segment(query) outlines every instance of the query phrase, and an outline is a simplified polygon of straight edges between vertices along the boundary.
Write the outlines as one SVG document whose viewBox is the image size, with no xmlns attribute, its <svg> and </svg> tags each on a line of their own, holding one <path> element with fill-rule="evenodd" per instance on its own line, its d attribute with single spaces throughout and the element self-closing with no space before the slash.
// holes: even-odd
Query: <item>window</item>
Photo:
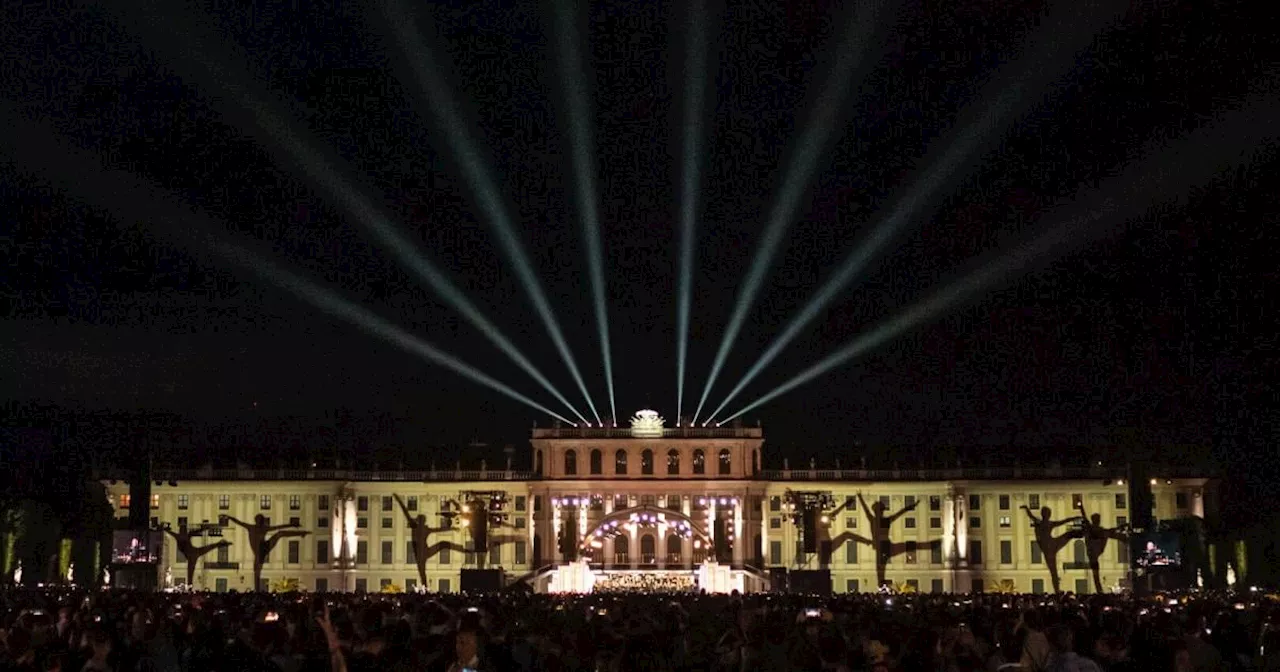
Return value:
<svg viewBox="0 0 1280 672">
<path fill-rule="evenodd" d="M 930 529 L 941 529 L 941 517 L 930 517 Z"/>
<path fill-rule="evenodd" d="M 770 498 L 769 510 L 772 512 L 777 512 L 781 511 L 781 497 L 775 496 Z"/>
<path fill-rule="evenodd" d="M 941 496 L 934 495 L 929 497 L 929 511 L 941 511 Z"/>
<path fill-rule="evenodd" d="M 938 578 L 933 578 L 935 579 L 931 579 L 931 593 L 939 594 L 944 592 L 944 583 L 942 579 Z"/>
<path fill-rule="evenodd" d="M 1006 565 L 1014 563 L 1013 562 L 1012 540 L 1000 540 L 1000 563 Z"/>
<path fill-rule="evenodd" d="M 525 541 L 516 541 L 514 544 L 514 562 L 518 565 L 522 565 L 527 563 L 527 545 Z"/>
<path fill-rule="evenodd" d="M 533 498 L 533 508 L 534 512 L 540 512 L 542 509 L 542 495 L 535 495 Z"/>
<path fill-rule="evenodd" d="M 667 454 L 667 475 L 679 475 L 680 471 L 680 462 L 679 451 L 675 449 L 670 449 Z"/>
<path fill-rule="evenodd" d="M 783 561 L 782 558 L 782 542 L 777 540 L 772 540 L 769 547 L 770 551 L 769 561 L 771 565 L 781 565 Z"/>
<path fill-rule="evenodd" d="M 1116 509 L 1121 510 L 1127 509 L 1127 498 L 1126 493 L 1116 493 L 1114 497 L 1115 507 Z"/>
<path fill-rule="evenodd" d="M 564 474 L 570 476 L 577 475 L 577 458 L 576 451 L 570 449 L 565 451 L 563 456 L 564 464 Z"/>
<path fill-rule="evenodd" d="M 1177 492 L 1175 495 L 1175 505 L 1177 509 L 1182 510 L 1188 508 L 1188 500 L 1187 493 L 1183 492 Z"/>
<path fill-rule="evenodd" d="M 1073 562 L 1078 565 L 1083 565 L 1087 564 L 1087 548 L 1084 540 L 1078 539 L 1073 542 Z"/>
<path fill-rule="evenodd" d="M 1004 528 L 1011 528 L 1011 517 L 1007 515 L 1001 515 L 998 519 L 999 527 Z"/>
<path fill-rule="evenodd" d="M 368 518 L 364 516 L 358 516 L 357 519 L 357 529 L 367 529 L 368 525 Z"/>
<path fill-rule="evenodd" d="M 628 470 L 628 457 L 625 450 L 620 449 L 615 452 L 615 474 L 620 475 L 626 475 Z"/>
<path fill-rule="evenodd" d="M 629 500 L 626 495 L 615 495 L 614 508 L 615 511 L 625 509 L 630 507 Z"/>
<path fill-rule="evenodd" d="M 1030 541 L 1031 559 L 1031 563 L 1037 565 L 1042 564 L 1043 561 L 1041 549 L 1036 541 Z"/>
<path fill-rule="evenodd" d="M 1072 509 L 1077 510 L 1083 506 L 1083 495 L 1079 493 L 1072 493 Z"/>
<path fill-rule="evenodd" d="M 357 578 L 355 582 L 355 589 L 356 593 L 362 594 L 368 592 L 368 582 L 366 578 Z"/>
<path fill-rule="evenodd" d="M 289 524 L 294 527 L 301 527 L 300 518 L 295 516 L 289 518 Z"/>
<path fill-rule="evenodd" d="M 449 579 L 440 579 L 438 585 L 438 592 L 445 593 L 451 592 L 451 584 Z"/>
<path fill-rule="evenodd" d="M 916 518 L 905 518 L 904 521 L 905 527 L 908 529 L 912 529 L 916 528 Z"/>
<path fill-rule="evenodd" d="M 1129 556 L 1129 546 L 1127 541 L 1117 540 L 1114 545 L 1116 552 L 1116 562 L 1127 565 L 1131 560 Z"/>
<path fill-rule="evenodd" d="M 419 500 L 417 496 L 408 496 L 406 503 L 406 508 L 410 511 L 415 512 L 419 510 Z"/>
<path fill-rule="evenodd" d="M 858 564 L 859 560 L 858 548 L 859 546 L 858 542 L 853 540 L 847 540 L 845 544 L 846 555 L 845 560 L 846 564 L 854 565 Z"/>
<path fill-rule="evenodd" d="M 297 511 L 301 509 L 301 499 L 300 495 L 289 495 L 289 509 L 292 511 Z"/>
<path fill-rule="evenodd" d="M 291 564 L 296 564 L 300 563 L 300 542 L 296 540 L 290 540 L 287 547 L 287 562 Z"/>
<path fill-rule="evenodd" d="M 219 495 L 218 501 L 218 505 L 220 510 L 228 510 L 230 507 L 230 495 L 224 494 Z"/>
<path fill-rule="evenodd" d="M 918 592 L 919 588 L 919 583 L 917 579 L 907 579 L 906 584 L 911 588 L 911 592 Z"/>
<path fill-rule="evenodd" d="M 907 507 L 911 507 L 915 505 L 917 500 L 915 496 L 911 495 L 904 496 L 904 505 Z"/>
<path fill-rule="evenodd" d="M 935 565 L 943 563 L 943 555 L 941 543 L 935 542 L 930 544 L 930 563 Z"/>
<path fill-rule="evenodd" d="M 393 529 L 393 517 L 381 517 L 381 529 Z"/>
<path fill-rule="evenodd" d="M 363 540 L 357 541 L 356 562 L 358 564 L 368 564 L 368 550 L 367 541 Z"/>
<path fill-rule="evenodd" d="M 860 592 L 859 587 L 859 579 L 846 579 L 846 593 L 856 593 Z"/>
<path fill-rule="evenodd" d="M 328 516 L 319 516 L 317 519 L 317 528 L 323 529 L 330 527 L 330 520 Z"/>
<path fill-rule="evenodd" d="M 881 495 L 878 500 L 881 507 L 886 513 L 891 505 L 891 500 L 890 496 L 886 495 Z"/>
<path fill-rule="evenodd" d="M 224 546 L 219 546 L 216 552 L 216 562 L 221 563 L 230 563 L 229 546 L 223 545 Z"/>
<path fill-rule="evenodd" d="M 591 475 L 602 475 L 602 452 L 598 449 L 592 449 L 589 454 L 589 471 Z"/>
<path fill-rule="evenodd" d="M 228 579 L 224 577 L 220 577 L 215 579 L 215 592 L 220 593 L 224 593 L 228 592 Z"/>
<path fill-rule="evenodd" d="M 185 516 L 181 516 L 177 518 L 177 526 L 180 531 L 187 529 L 188 525 L 188 518 Z"/>
<path fill-rule="evenodd" d="M 916 564 L 917 560 L 917 542 L 913 541 L 907 541 L 905 545 L 905 560 L 906 564 Z"/>
<path fill-rule="evenodd" d="M 367 512 L 369 509 L 369 498 L 366 496 L 357 496 L 357 510 L 360 512 Z"/>
<path fill-rule="evenodd" d="M 653 452 L 650 450 L 646 449 L 641 452 L 641 475 L 654 475 L 654 463 Z"/>
<path fill-rule="evenodd" d="M 1028 494 L 1029 502 L 1028 506 L 1032 509 L 1037 510 L 1041 508 L 1041 498 L 1039 494 Z"/>
<path fill-rule="evenodd" d="M 406 541 L 406 548 L 405 557 L 407 563 L 417 563 L 416 553 L 413 542 L 411 541 Z"/>
<path fill-rule="evenodd" d="M 731 475 L 731 452 L 727 449 L 721 449 L 718 456 L 719 466 L 719 475 Z"/>
<path fill-rule="evenodd" d="M 417 586 L 417 580 L 413 578 L 406 578 L 404 586 L 405 592 L 411 594 L 416 592 Z"/>
<path fill-rule="evenodd" d="M 1075 593 L 1078 595 L 1084 595 L 1089 593 L 1089 579 L 1075 579 Z"/>
<path fill-rule="evenodd" d="M 981 518 L 978 516 L 971 516 L 969 519 L 969 527 L 973 529 L 981 528 Z"/>
<path fill-rule="evenodd" d="M 316 543 L 316 564 L 324 564 L 329 562 L 329 552 L 330 546 L 328 541 L 318 540 Z"/>
<path fill-rule="evenodd" d="M 781 529 L 782 525 L 781 524 L 781 519 L 777 517 L 771 517 L 770 520 L 770 529 Z"/>
<path fill-rule="evenodd" d="M 983 549 L 981 540 L 970 540 L 969 545 L 969 561 L 970 565 L 983 565 Z"/>
<path fill-rule="evenodd" d="M 514 523 L 515 529 L 526 529 L 527 527 L 526 518 L 522 516 L 519 516 L 514 519 Z"/>
<path fill-rule="evenodd" d="M 393 497 L 389 496 L 381 496 L 381 510 L 384 512 L 392 511 L 394 506 Z"/>
<path fill-rule="evenodd" d="M 534 470 L 537 475 L 542 475 L 543 471 L 543 455 L 541 450 L 535 452 L 535 461 Z"/>
<path fill-rule="evenodd" d="M 448 545 L 441 548 L 441 549 L 437 557 L 439 558 L 439 564 L 444 565 L 451 565 L 451 549 Z"/>
<path fill-rule="evenodd" d="M 489 551 L 489 564 L 492 566 L 496 566 L 501 564 L 501 546 L 495 544 L 490 546 Z"/>
<path fill-rule="evenodd" d="M 328 578 L 317 578 L 315 581 L 315 591 L 319 593 L 323 593 L 328 591 Z"/>
<path fill-rule="evenodd" d="M 856 529 L 858 525 L 858 518 L 854 516 L 850 516 L 845 518 L 845 527 L 848 529 Z"/>
<path fill-rule="evenodd" d="M 329 495 L 319 495 L 317 502 L 318 502 L 317 506 L 318 510 L 323 511 L 328 511 L 330 508 L 330 499 Z"/>
<path fill-rule="evenodd" d="M 515 510 L 523 512 L 527 510 L 527 497 L 523 495 L 519 495 L 515 497 Z"/>
<path fill-rule="evenodd" d="M 698 475 L 705 474 L 705 455 L 703 449 L 695 449 L 692 456 L 693 473 Z"/>
<path fill-rule="evenodd" d="M 270 510 L 271 506 L 271 495 L 260 495 L 260 508 L 263 510 Z"/>
<path fill-rule="evenodd" d="M 382 541 L 380 550 L 381 560 L 381 564 L 393 564 L 393 542 L 389 541 Z"/>
<path fill-rule="evenodd" d="M 159 494 L 153 494 L 151 498 L 151 504 L 150 509 L 159 509 Z"/>
<path fill-rule="evenodd" d="M 183 494 L 178 494 L 177 497 L 177 506 L 179 510 L 187 510 L 189 507 L 189 495 Z"/>
<path fill-rule="evenodd" d="M 1116 527 L 1123 527 L 1128 524 L 1128 520 L 1127 516 L 1119 515 L 1116 518 Z"/>
<path fill-rule="evenodd" d="M 981 509 L 981 495 L 969 495 L 968 499 L 969 505 L 969 509 L 972 511 L 977 511 Z"/>
<path fill-rule="evenodd" d="M 1011 505 L 1010 496 L 1007 494 L 1002 494 L 998 496 L 998 506 L 999 510 L 1004 511 L 1010 510 Z"/>
<path fill-rule="evenodd" d="M 1035 578 L 1031 580 L 1032 594 L 1044 594 L 1045 590 L 1045 586 L 1043 578 Z"/>
</svg>

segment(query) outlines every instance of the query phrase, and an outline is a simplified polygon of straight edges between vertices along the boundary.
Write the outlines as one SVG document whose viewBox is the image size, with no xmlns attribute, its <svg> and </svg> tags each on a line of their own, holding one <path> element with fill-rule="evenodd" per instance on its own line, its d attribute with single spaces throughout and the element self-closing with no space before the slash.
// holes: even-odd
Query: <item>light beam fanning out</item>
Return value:
<svg viewBox="0 0 1280 672">
<path fill-rule="evenodd" d="M 388 20 L 404 55 L 419 85 L 418 92 L 445 131 L 445 138 L 468 179 L 509 263 L 513 266 L 557 350 L 584 397 L 597 423 L 601 421 L 554 311 L 513 224 L 498 186 L 476 143 L 472 138 L 450 88 L 441 76 L 433 53 L 416 27 L 414 18 L 398 0 L 387 0 L 384 5 Z M 611 378 L 606 338 L 606 377 Z M 598 296 L 597 315 L 599 319 L 603 298 Z"/>
<path fill-rule="evenodd" d="M 1035 262 L 1062 248 L 1076 248 L 1108 232 L 1112 227 L 1093 225 L 1103 219 L 1114 222 L 1140 217 L 1152 206 L 1164 204 L 1207 180 L 1277 133 L 1271 107 L 1258 106 L 1230 113 L 1217 123 L 1170 149 L 1156 154 L 1092 193 L 1087 203 L 1075 208 L 1087 212 L 1074 217 L 1065 217 L 1033 238 L 939 289 L 862 335 L 716 424 L 728 422 L 795 388 L 848 363 L 910 330 L 944 316 L 998 283 L 1019 274 Z"/>
<path fill-rule="evenodd" d="M 958 171 L 970 167 L 999 140 L 1001 130 L 1030 101 L 1038 101 L 1056 73 L 1063 73 L 1067 68 L 1056 62 L 1074 63 L 1074 54 L 1108 22 L 1114 18 L 1114 13 L 1074 7 L 1075 12 L 1064 22 L 1057 22 L 1030 36 L 1027 41 L 1035 51 L 986 85 L 937 153 L 924 159 L 921 164 L 927 167 L 894 205 L 890 213 L 872 227 L 871 231 L 845 258 L 830 277 L 771 343 L 703 424 L 709 423 L 814 320 L 824 313 L 842 294 L 912 223 L 916 222 L 939 194 L 952 185 Z M 1076 40 L 1077 44 L 1061 44 L 1065 40 Z"/>
<path fill-rule="evenodd" d="M 696 221 L 698 210 L 698 196 L 701 185 L 700 167 L 704 135 L 703 120 L 707 71 L 706 0 L 690 0 L 690 13 L 687 25 L 688 35 L 688 59 L 684 86 L 685 104 L 683 112 L 682 135 L 683 154 L 680 211 L 680 228 L 677 300 L 677 425 L 683 420 L 682 408 L 685 377 L 692 292 Z"/>
<path fill-rule="evenodd" d="M 801 136 L 797 142 L 768 216 L 766 227 L 751 265 L 744 279 L 693 417 L 695 423 L 745 321 L 763 285 L 764 281 L 817 167 L 818 162 L 836 129 L 841 108 L 853 86 L 856 72 L 862 63 L 876 24 L 876 17 L 883 0 L 861 0 L 846 31 L 846 40 L 840 45 L 834 70 L 824 84 Z"/>
<path fill-rule="evenodd" d="M 458 287 L 359 189 L 336 168 L 339 162 L 321 149 L 322 143 L 287 121 L 286 105 L 278 101 L 273 102 L 254 94 L 246 83 L 254 81 L 241 58 L 237 58 L 232 47 L 224 45 L 214 36 L 208 35 L 185 19 L 159 9 L 144 16 L 120 16 L 129 26 L 151 39 L 152 44 L 161 45 L 172 58 L 171 65 L 219 94 L 212 97 L 211 102 L 225 113 L 241 121 L 244 128 L 258 137 L 281 161 L 295 166 L 311 179 L 321 193 L 332 196 L 351 218 L 363 225 L 398 261 L 425 282 L 437 295 L 454 308 L 479 332 L 585 423 L 585 419 L 546 377 Z M 182 37 L 182 43 L 173 42 L 175 34 Z"/>
<path fill-rule="evenodd" d="M 603 252 L 598 220 L 596 178 L 597 170 L 594 154 L 591 107 L 587 96 L 589 79 L 585 75 L 579 47 L 581 38 L 577 30 L 575 13 L 567 0 L 556 0 L 557 36 L 561 83 L 564 89 L 570 129 L 572 163 L 575 174 L 575 191 L 578 210 L 582 223 L 596 323 L 602 351 L 604 371 L 610 404 L 611 422 L 616 427 L 618 418 L 616 410 L 611 359 L 611 350 L 603 265 Z"/>
<path fill-rule="evenodd" d="M 128 173 L 104 168 L 99 161 L 64 148 L 62 143 L 20 121 L 23 131 L 20 140 L 16 138 L 24 166 L 39 169 L 64 188 L 76 193 L 95 207 L 115 212 L 124 219 L 168 226 L 155 228 L 161 236 L 178 239 L 200 251 L 210 251 L 278 286 L 327 313 L 344 320 L 408 352 L 569 424 L 574 423 L 476 368 L 448 354 L 361 306 L 345 299 L 326 288 L 265 259 L 243 247 L 220 240 L 210 233 L 218 228 L 208 217 L 173 203 L 171 198 Z M 6 124 L 12 131 L 15 124 Z"/>
</svg>

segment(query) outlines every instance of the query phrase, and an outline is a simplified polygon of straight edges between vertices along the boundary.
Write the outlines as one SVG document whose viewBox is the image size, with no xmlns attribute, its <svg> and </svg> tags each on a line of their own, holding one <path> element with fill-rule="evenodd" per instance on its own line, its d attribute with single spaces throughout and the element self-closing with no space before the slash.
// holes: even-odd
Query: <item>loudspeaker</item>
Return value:
<svg viewBox="0 0 1280 672">
<path fill-rule="evenodd" d="M 1154 524 L 1153 513 L 1154 498 L 1152 490 L 1150 470 L 1146 464 L 1140 461 L 1132 464 L 1130 470 L 1129 497 L 1132 511 L 1131 524 L 1135 529 L 1142 530 L 1148 529 Z"/>
<path fill-rule="evenodd" d="M 470 502 L 470 527 L 473 549 L 478 553 L 488 553 L 488 535 L 489 513 L 483 502 Z"/>
<path fill-rule="evenodd" d="M 717 517 L 713 524 L 714 546 L 714 551 L 716 558 L 722 561 L 731 556 L 728 538 L 726 521 L 722 518 Z"/>
<path fill-rule="evenodd" d="M 461 569 L 460 590 L 465 593 L 484 593 L 501 591 L 503 584 L 503 571 L 495 569 Z"/>
<path fill-rule="evenodd" d="M 129 483 L 129 491 L 130 501 L 128 511 L 129 527 L 134 530 L 145 530 L 150 528 L 150 506 L 152 497 L 150 473 L 146 460 L 140 460 L 140 464 L 135 467 Z"/>
<path fill-rule="evenodd" d="M 783 593 L 788 592 L 789 587 L 788 576 L 788 569 L 781 567 L 774 567 L 769 568 L 770 584 L 770 592 Z"/>
<path fill-rule="evenodd" d="M 824 596 L 829 596 L 832 592 L 832 582 L 829 570 L 798 570 L 790 573 L 789 581 L 790 585 L 790 592 L 800 594 L 810 594 Z"/>
<path fill-rule="evenodd" d="M 818 510 L 810 508 L 803 511 L 803 549 L 805 553 L 816 553 L 818 549 L 817 544 L 817 526 Z"/>
</svg>

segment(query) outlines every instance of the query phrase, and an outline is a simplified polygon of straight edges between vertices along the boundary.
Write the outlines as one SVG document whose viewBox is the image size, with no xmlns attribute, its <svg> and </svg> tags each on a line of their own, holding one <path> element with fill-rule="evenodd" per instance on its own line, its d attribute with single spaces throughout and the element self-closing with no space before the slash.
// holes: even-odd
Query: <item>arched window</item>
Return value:
<svg viewBox="0 0 1280 672">
<path fill-rule="evenodd" d="M 629 562 L 628 556 L 629 554 L 629 544 L 628 537 L 624 535 L 620 535 L 614 539 L 615 561 L 619 563 L 625 563 Z"/>
<path fill-rule="evenodd" d="M 641 475 L 653 475 L 654 471 L 654 462 L 652 450 L 646 449 L 642 451 L 641 460 Z"/>
<path fill-rule="evenodd" d="M 752 454 L 751 475 L 757 475 L 759 472 L 759 450 L 753 450 Z"/>
<path fill-rule="evenodd" d="M 591 449 L 589 456 L 589 470 L 591 475 L 598 475 L 602 474 L 602 452 L 598 449 Z"/>
<path fill-rule="evenodd" d="M 678 449 L 671 449 L 667 454 L 667 475 L 679 475 L 680 471 L 680 457 Z"/>
<path fill-rule="evenodd" d="M 703 449 L 694 449 L 692 461 L 693 463 L 693 474 L 705 474 L 705 455 Z"/>
<path fill-rule="evenodd" d="M 656 542 L 653 534 L 647 534 L 641 537 L 640 546 L 641 562 L 648 564 L 656 562 Z"/>
<path fill-rule="evenodd" d="M 615 459 L 615 473 L 618 475 L 627 475 L 627 454 L 625 450 L 620 449 L 616 452 Z"/>
<path fill-rule="evenodd" d="M 537 475 L 543 475 L 543 454 L 541 450 L 540 450 L 535 453 L 535 463 L 534 470 Z"/>
<path fill-rule="evenodd" d="M 577 475 L 577 459 L 576 452 L 572 449 L 568 449 L 564 454 L 564 475 Z"/>
<path fill-rule="evenodd" d="M 666 551 L 667 555 L 666 562 L 671 563 L 680 563 L 682 560 L 682 542 L 681 538 L 675 535 L 669 535 L 666 542 Z"/>
<path fill-rule="evenodd" d="M 719 453 L 718 458 L 720 475 L 727 475 L 731 474 L 731 460 L 730 451 L 727 449 L 722 449 Z"/>
</svg>

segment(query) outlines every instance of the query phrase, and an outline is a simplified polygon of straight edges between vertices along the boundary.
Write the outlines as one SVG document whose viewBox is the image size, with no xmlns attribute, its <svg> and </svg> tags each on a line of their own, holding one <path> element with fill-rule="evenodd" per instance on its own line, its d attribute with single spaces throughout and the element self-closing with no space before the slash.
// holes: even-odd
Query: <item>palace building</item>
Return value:
<svg viewBox="0 0 1280 672">
<path fill-rule="evenodd" d="M 766 590 L 787 584 L 807 592 L 868 592 L 881 588 L 941 592 L 991 591 L 1046 592 L 1054 589 L 1054 567 L 1061 590 L 1088 593 L 1124 585 L 1130 568 L 1127 532 L 1135 505 L 1126 473 L 1103 468 L 887 470 L 761 469 L 763 433 L 759 427 L 668 428 L 653 411 L 640 411 L 628 428 L 534 428 L 531 438 L 533 471 L 507 469 L 402 471 L 323 470 L 160 470 L 149 475 L 151 525 L 170 531 L 151 535 L 159 581 L 181 585 L 191 569 L 193 588 L 218 591 L 254 589 L 255 558 L 260 562 L 259 587 L 330 591 L 426 590 L 448 592 L 462 590 L 469 570 L 483 570 L 504 584 L 525 580 L 536 590 L 649 589 Z M 1149 504 L 1156 519 L 1203 517 L 1214 486 L 1207 478 L 1170 473 L 1152 474 Z M 120 516 L 130 508 L 131 487 L 119 478 L 103 480 Z M 189 569 L 176 532 L 188 534 L 186 549 L 215 544 Z M 117 544 L 116 561 L 127 559 Z"/>
</svg>

